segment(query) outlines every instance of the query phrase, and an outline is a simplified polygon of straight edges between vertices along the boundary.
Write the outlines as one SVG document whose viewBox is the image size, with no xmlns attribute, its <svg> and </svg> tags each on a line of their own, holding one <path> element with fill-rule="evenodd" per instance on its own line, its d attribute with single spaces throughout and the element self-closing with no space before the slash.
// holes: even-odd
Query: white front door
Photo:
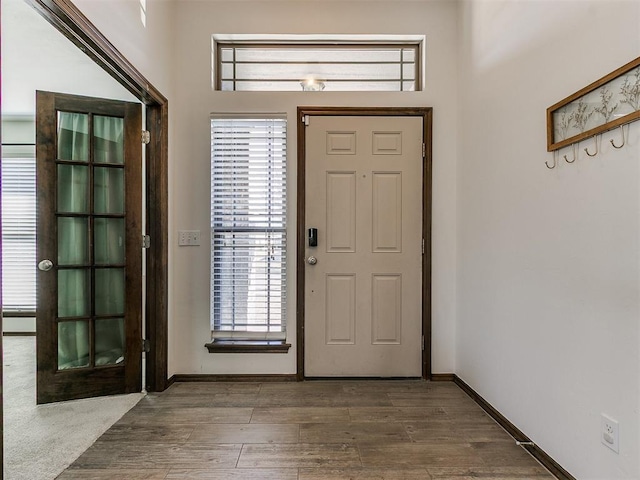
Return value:
<svg viewBox="0 0 640 480">
<path fill-rule="evenodd" d="M 418 377 L 422 375 L 422 213 L 423 118 L 409 116 L 310 116 L 305 134 L 306 228 L 317 228 L 317 247 L 306 246 L 305 289 L 305 376 L 335 376 Z"/>
</svg>

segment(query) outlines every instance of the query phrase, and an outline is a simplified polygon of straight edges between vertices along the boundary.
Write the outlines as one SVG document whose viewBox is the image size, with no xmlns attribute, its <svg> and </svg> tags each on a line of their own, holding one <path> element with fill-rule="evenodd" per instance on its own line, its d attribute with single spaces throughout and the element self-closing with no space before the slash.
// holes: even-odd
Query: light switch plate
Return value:
<svg viewBox="0 0 640 480">
<path fill-rule="evenodd" d="M 200 246 L 200 230 L 179 230 L 178 233 L 178 242 L 179 246 Z"/>
</svg>

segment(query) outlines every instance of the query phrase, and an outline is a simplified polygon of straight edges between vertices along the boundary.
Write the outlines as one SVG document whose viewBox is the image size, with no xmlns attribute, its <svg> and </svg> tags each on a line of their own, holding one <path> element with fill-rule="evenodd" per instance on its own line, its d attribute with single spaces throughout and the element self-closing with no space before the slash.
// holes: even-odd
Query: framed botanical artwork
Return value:
<svg viewBox="0 0 640 480">
<path fill-rule="evenodd" d="M 640 56 L 634 60 L 621 67 L 547 109 L 547 151 L 554 151 L 606 131 L 631 122 L 640 119 Z"/>
</svg>

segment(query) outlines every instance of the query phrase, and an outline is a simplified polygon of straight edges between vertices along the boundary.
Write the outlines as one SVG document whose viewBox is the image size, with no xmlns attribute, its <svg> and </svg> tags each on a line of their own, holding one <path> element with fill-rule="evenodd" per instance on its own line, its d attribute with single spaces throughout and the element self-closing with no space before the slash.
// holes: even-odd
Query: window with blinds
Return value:
<svg viewBox="0 0 640 480">
<path fill-rule="evenodd" d="M 310 42 L 241 42 L 221 41 L 216 43 L 215 57 L 216 75 L 216 89 L 226 91 L 421 91 L 421 41 L 370 42 L 337 41 L 332 43 Z"/>
<path fill-rule="evenodd" d="M 211 120 L 211 321 L 212 337 L 285 338 L 286 304 L 286 118 L 277 116 L 264 117 L 256 115 L 248 117 L 213 116 Z"/>
<path fill-rule="evenodd" d="M 35 147 L 31 145 L 2 145 L 2 266 L 2 288 L 3 310 L 5 314 L 18 313 L 33 313 L 36 309 L 36 174 Z"/>
</svg>

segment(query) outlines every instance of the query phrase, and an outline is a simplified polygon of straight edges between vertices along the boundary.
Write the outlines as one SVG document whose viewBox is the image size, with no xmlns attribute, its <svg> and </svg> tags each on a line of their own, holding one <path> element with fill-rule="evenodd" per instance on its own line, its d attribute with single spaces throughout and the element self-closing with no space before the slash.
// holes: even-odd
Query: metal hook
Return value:
<svg viewBox="0 0 640 480">
<path fill-rule="evenodd" d="M 619 146 L 615 144 L 613 139 L 610 139 L 610 142 L 613 147 L 617 149 L 618 149 L 622 148 L 625 144 L 625 138 L 624 129 L 624 125 L 620 125 L 620 127 L 622 138 L 622 144 Z"/>
<path fill-rule="evenodd" d="M 598 153 L 598 146 L 597 135 L 594 135 L 595 144 L 596 150 L 594 154 L 589 153 L 588 148 L 584 148 L 584 150 L 587 154 L 588 156 L 593 157 L 597 155 Z"/>
<path fill-rule="evenodd" d="M 576 148 L 574 143 L 572 146 L 573 154 L 573 158 L 570 162 L 568 159 L 566 154 L 563 156 L 565 161 L 568 163 L 574 163 L 576 159 Z"/>
<path fill-rule="evenodd" d="M 557 150 L 553 152 L 553 165 L 551 166 L 549 166 L 548 161 L 545 161 L 545 164 L 548 169 L 552 169 L 556 167 L 557 163 L 557 154 L 560 152 Z"/>
</svg>

